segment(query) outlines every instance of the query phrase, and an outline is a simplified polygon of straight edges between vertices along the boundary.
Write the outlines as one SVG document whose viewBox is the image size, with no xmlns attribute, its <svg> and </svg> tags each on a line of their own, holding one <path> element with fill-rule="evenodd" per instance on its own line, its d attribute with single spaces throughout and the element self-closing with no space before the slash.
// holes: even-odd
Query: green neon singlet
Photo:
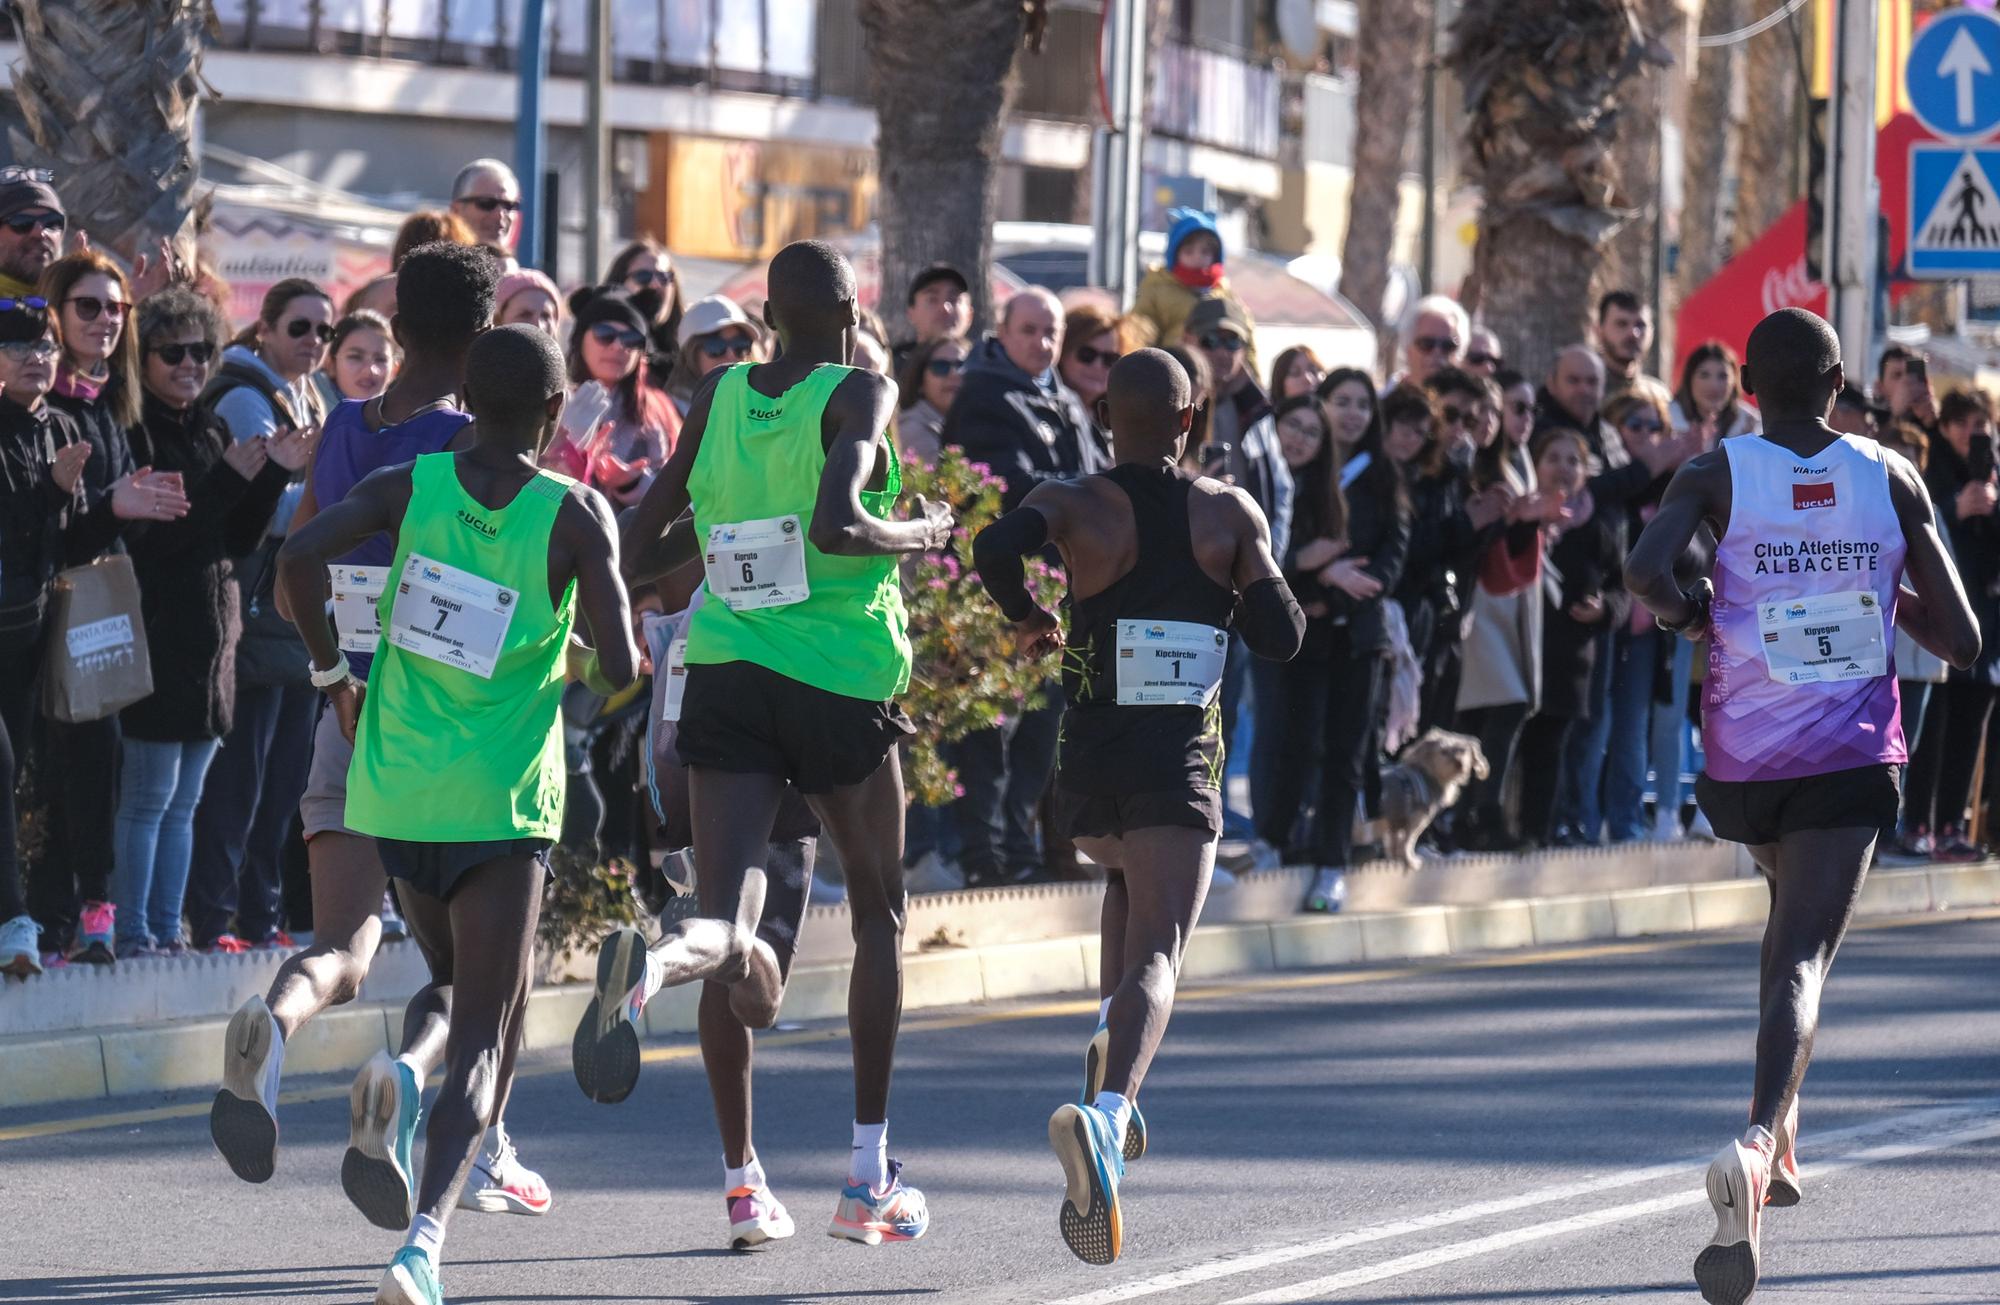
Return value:
<svg viewBox="0 0 2000 1305">
<path fill-rule="evenodd" d="M 895 557 L 828 556 L 812 546 L 808 538 L 825 462 L 821 420 L 827 401 L 853 368 L 823 363 L 778 398 L 767 397 L 748 386 L 749 364 L 733 365 L 717 385 L 688 483 L 698 537 L 704 543 L 706 599 L 690 618 L 686 659 L 690 665 L 748 661 L 827 692 L 879 703 L 906 689 L 912 661 Z M 884 488 L 860 495 L 865 511 L 885 519 L 901 490 L 901 467 L 891 438 L 883 436 L 890 460 Z M 798 550 L 803 549 L 804 598 L 795 583 L 781 595 L 747 592 L 767 563 L 794 583 Z M 785 546 L 765 554 L 729 552 L 728 545 L 739 538 L 769 539 Z M 740 577 L 744 593 L 732 593 Z"/>
<path fill-rule="evenodd" d="M 549 596 L 550 535 L 573 480 L 542 470 L 504 508 L 487 508 L 463 490 L 451 452 L 417 457 L 412 469 L 412 493 L 378 609 L 383 637 L 372 666 L 348 779 L 345 823 L 360 833 L 412 842 L 463 842 L 559 837 L 567 784 L 559 709 L 576 591 L 572 581 L 557 608 Z"/>
</svg>

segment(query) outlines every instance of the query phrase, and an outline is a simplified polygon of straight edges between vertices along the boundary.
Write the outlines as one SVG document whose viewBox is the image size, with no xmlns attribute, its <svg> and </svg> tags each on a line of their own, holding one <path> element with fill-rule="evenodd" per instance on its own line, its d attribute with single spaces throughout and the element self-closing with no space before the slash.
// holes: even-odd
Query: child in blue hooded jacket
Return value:
<svg viewBox="0 0 2000 1305">
<path fill-rule="evenodd" d="M 1224 269 L 1222 240 L 1213 214 L 1190 208 L 1176 208 L 1167 213 L 1170 221 L 1165 264 L 1149 269 L 1139 287 L 1132 316 L 1153 328 L 1152 342 L 1163 348 L 1179 344 L 1189 314 L 1198 302 L 1212 295 L 1232 300 L 1242 309 L 1242 302 L 1232 293 Z M 1249 364 L 1254 375 L 1257 371 L 1252 334 Z M 1251 321 L 1247 309 L 1242 316 Z"/>
</svg>

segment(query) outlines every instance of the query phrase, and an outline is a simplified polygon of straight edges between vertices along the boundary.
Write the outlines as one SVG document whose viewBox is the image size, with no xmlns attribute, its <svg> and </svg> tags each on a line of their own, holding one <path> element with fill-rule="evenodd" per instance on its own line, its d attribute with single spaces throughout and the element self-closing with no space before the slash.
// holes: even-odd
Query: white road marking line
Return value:
<svg viewBox="0 0 2000 1305">
<path fill-rule="evenodd" d="M 1451 1209 L 1351 1230 L 1308 1242 L 1229 1255 L 1159 1275 L 1051 1302 L 1047 1305 L 1112 1305 L 1266 1269 L 1359 1246 L 1409 1237 L 1424 1232 L 1602 1192 L 1620 1190 L 1704 1170 L 1711 1157 L 1707 1155 L 1573 1182 L 1553 1185 Z M 1808 1175 L 1831 1171 L 1835 1165 L 1818 1163 L 1817 1152 L 1827 1145 L 1913 1129 L 1938 1129 L 1975 1119 L 1984 1121 L 2000 1110 L 2000 1097 L 1906 1112 L 1838 1130 L 1805 1135 Z"/>
<path fill-rule="evenodd" d="M 1706 1202 L 1705 1189 L 1697 1188 L 1643 1201 L 1604 1209 L 1457 1243 L 1232 1300 L 1226 1305 L 1279 1305 L 1324 1299 L 1329 1294 L 1571 1233 L 1652 1216 L 1669 1210 Z M 1918 1140 L 1883 1144 L 1811 1166 L 1814 1178 L 1842 1170 L 1882 1163 L 2000 1137 L 2000 1121 L 1990 1120 L 1984 1123 Z"/>
</svg>

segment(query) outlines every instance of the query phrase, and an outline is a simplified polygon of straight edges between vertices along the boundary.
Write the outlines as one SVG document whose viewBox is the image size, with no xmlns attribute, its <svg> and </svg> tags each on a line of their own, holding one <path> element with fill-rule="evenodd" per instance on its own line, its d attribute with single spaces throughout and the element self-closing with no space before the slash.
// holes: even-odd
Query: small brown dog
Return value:
<svg viewBox="0 0 2000 1305">
<path fill-rule="evenodd" d="M 1489 765 L 1477 738 L 1433 727 L 1406 748 L 1398 762 L 1381 771 L 1380 817 L 1375 823 L 1387 859 L 1400 862 L 1410 871 L 1422 865 L 1414 846 L 1436 816 L 1456 803 L 1467 781 L 1489 777 Z"/>
</svg>

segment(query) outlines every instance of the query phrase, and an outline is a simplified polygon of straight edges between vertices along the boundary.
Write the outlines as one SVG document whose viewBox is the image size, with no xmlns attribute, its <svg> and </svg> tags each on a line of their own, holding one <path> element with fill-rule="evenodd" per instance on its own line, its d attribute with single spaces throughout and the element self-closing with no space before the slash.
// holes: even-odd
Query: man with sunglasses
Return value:
<svg viewBox="0 0 2000 1305">
<path fill-rule="evenodd" d="M 511 249 L 521 204 L 521 187 L 512 169 L 499 159 L 481 158 L 469 163 L 457 174 L 452 186 L 450 208 L 472 229 L 477 242 Z"/>
<path fill-rule="evenodd" d="M 1446 366 L 1456 366 L 1471 330 L 1469 318 L 1464 308 L 1447 295 L 1428 295 L 1418 300 L 1404 318 L 1401 333 L 1404 363 L 1402 371 L 1391 379 L 1384 393 L 1400 384 L 1426 385 L 1434 373 Z"/>
<path fill-rule="evenodd" d="M 8 166 L 0 169 L 0 297 L 23 299 L 33 295 L 44 271 L 59 255 L 66 219 L 62 203 L 52 186 L 53 173 Z"/>
<path fill-rule="evenodd" d="M 1462 361 L 1463 369 L 1475 375 L 1490 378 L 1505 366 L 1504 351 L 1496 333 L 1488 327 L 1476 326 L 1470 332 Z"/>
</svg>

